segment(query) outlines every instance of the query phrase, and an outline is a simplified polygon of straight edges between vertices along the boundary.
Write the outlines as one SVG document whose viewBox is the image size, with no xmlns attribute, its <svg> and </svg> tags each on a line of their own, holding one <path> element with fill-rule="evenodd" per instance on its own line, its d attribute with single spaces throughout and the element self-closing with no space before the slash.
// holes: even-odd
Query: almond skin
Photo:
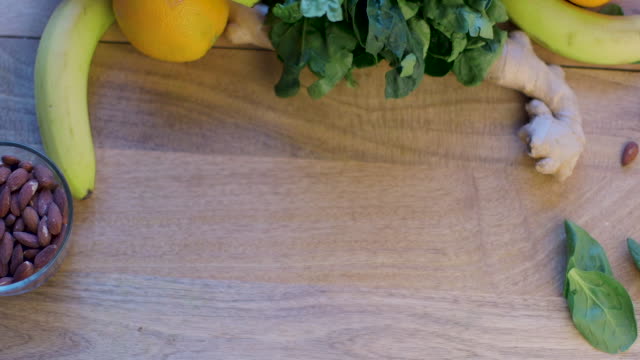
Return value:
<svg viewBox="0 0 640 360">
<path fill-rule="evenodd" d="M 624 167 L 629 165 L 635 160 L 638 155 L 639 151 L 639 147 L 637 143 L 635 142 L 630 142 L 625 145 L 625 146 L 623 150 L 621 161 L 621 165 Z"/>
<path fill-rule="evenodd" d="M 13 235 L 16 240 L 21 244 L 27 247 L 32 248 L 38 248 L 39 246 L 38 237 L 32 234 L 24 232 L 14 232 Z"/>
<path fill-rule="evenodd" d="M 25 229 L 24 220 L 20 217 L 19 219 L 18 217 L 14 224 L 12 229 L 14 233 L 17 232 L 23 232 Z"/>
<path fill-rule="evenodd" d="M 25 169 L 19 168 L 11 173 L 6 181 L 6 184 L 12 192 L 17 190 L 29 179 L 30 175 Z"/>
<path fill-rule="evenodd" d="M 62 215 L 58 206 L 53 202 L 49 207 L 47 215 L 48 220 L 47 222 L 47 226 L 52 235 L 56 235 L 60 234 L 62 227 Z"/>
<path fill-rule="evenodd" d="M 0 278 L 0 286 L 11 285 L 9 284 L 13 283 L 13 278 L 11 277 L 4 277 Z"/>
<path fill-rule="evenodd" d="M 43 165 L 35 165 L 33 168 L 33 173 L 39 184 L 42 188 L 47 189 L 53 189 L 56 185 L 55 178 L 53 172 L 47 167 Z"/>
<path fill-rule="evenodd" d="M 11 193 L 8 187 L 4 186 L 0 192 L 0 217 L 4 217 L 9 213 L 11 202 Z"/>
<path fill-rule="evenodd" d="M 37 198 L 35 203 L 38 214 L 41 217 L 47 214 L 48 209 L 49 205 L 53 202 L 53 195 L 49 189 L 43 189 L 39 194 Z"/>
<path fill-rule="evenodd" d="M 20 244 L 16 244 L 12 253 L 12 256 L 10 262 L 10 266 L 9 271 L 14 275 L 17 268 L 23 261 L 23 252 L 22 247 Z"/>
<path fill-rule="evenodd" d="M 0 263 L 0 277 L 4 277 L 8 275 L 9 271 L 9 264 Z"/>
<path fill-rule="evenodd" d="M 10 166 L 16 165 L 20 163 L 20 159 L 14 156 L 10 155 L 5 155 L 1 157 L 2 162 L 7 165 Z"/>
<path fill-rule="evenodd" d="M 68 221 L 68 201 L 67 197 L 63 188 L 59 186 L 59 187 L 54 190 L 53 196 L 55 204 L 57 205 L 60 210 L 62 214 L 63 220 L 63 224 L 66 224 Z"/>
<path fill-rule="evenodd" d="M 0 263 L 4 264 L 8 264 L 11 258 L 15 242 L 14 237 L 8 232 L 6 232 L 0 241 Z"/>
<path fill-rule="evenodd" d="M 4 166 L 0 167 L 0 185 L 5 183 L 8 177 L 11 173 L 11 170 L 7 167 L 2 167 Z"/>
<path fill-rule="evenodd" d="M 27 231 L 32 233 L 36 233 L 39 221 L 40 220 L 36 210 L 29 206 L 27 206 L 22 212 L 22 218 L 24 222 Z"/>
<path fill-rule="evenodd" d="M 43 267 L 52 260 L 56 253 L 57 253 L 58 247 L 55 245 L 50 245 L 45 248 L 36 256 L 34 264 L 37 269 L 39 269 Z"/>
<path fill-rule="evenodd" d="M 7 227 L 12 226 L 13 226 L 16 220 L 16 218 L 13 214 L 9 214 L 5 217 L 4 221 Z"/>
<path fill-rule="evenodd" d="M 29 172 L 31 172 L 33 168 L 33 163 L 29 161 L 21 161 L 18 165 L 19 167 L 24 169 Z"/>
<path fill-rule="evenodd" d="M 0 219 L 0 240 L 3 237 L 6 229 L 6 226 L 4 220 Z"/>
<path fill-rule="evenodd" d="M 14 277 L 14 282 L 18 282 L 27 278 L 33 275 L 35 269 L 32 263 L 28 261 L 25 261 L 17 268 L 14 274 L 13 279 Z"/>
<path fill-rule="evenodd" d="M 19 192 L 18 199 L 21 212 L 29 203 L 35 194 L 38 188 L 38 180 L 33 179 L 26 182 L 22 187 Z"/>
<path fill-rule="evenodd" d="M 12 194 L 11 197 L 10 210 L 13 215 L 17 217 L 18 217 L 22 214 L 21 213 L 19 205 L 19 199 L 18 194 Z"/>
<path fill-rule="evenodd" d="M 30 249 L 24 251 L 23 254 L 24 259 L 31 261 L 33 261 L 40 251 L 40 249 Z"/>
<path fill-rule="evenodd" d="M 48 222 L 48 217 L 44 216 L 40 221 L 38 225 L 37 232 L 37 241 L 40 246 L 44 247 L 49 245 L 51 241 L 51 233 L 49 229 L 47 224 Z"/>
</svg>

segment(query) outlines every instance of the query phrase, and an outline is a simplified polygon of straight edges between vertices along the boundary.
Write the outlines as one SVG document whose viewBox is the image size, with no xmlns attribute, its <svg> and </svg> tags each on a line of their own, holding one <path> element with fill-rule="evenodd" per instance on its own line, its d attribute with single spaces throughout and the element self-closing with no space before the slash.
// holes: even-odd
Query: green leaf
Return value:
<svg viewBox="0 0 640 360">
<path fill-rule="evenodd" d="M 417 59 L 415 55 L 416 54 L 410 53 L 402 60 L 401 65 L 402 71 L 401 69 L 400 77 L 406 77 L 411 76 L 414 72 L 415 66 L 417 62 Z"/>
<path fill-rule="evenodd" d="M 640 270 L 640 244 L 632 238 L 628 238 L 627 241 L 628 248 L 634 262 L 634 263 L 638 270 Z"/>
<path fill-rule="evenodd" d="M 452 46 L 451 54 L 447 60 L 447 61 L 452 62 L 464 51 L 467 45 L 468 40 L 466 35 L 457 33 L 454 33 L 451 38 L 451 42 Z"/>
<path fill-rule="evenodd" d="M 299 21 L 303 16 L 300 9 L 300 2 L 296 1 L 291 1 L 293 2 L 289 2 L 282 4 L 276 4 L 272 11 L 274 15 L 281 19 L 283 21 L 287 23 L 294 23 Z"/>
<path fill-rule="evenodd" d="M 475 86 L 480 84 L 484 79 L 491 66 L 502 53 L 502 47 L 507 34 L 503 31 L 498 29 L 496 38 L 489 41 L 481 47 L 466 50 L 454 61 L 453 70 L 459 82 L 466 86 Z"/>
<path fill-rule="evenodd" d="M 577 268 L 584 271 L 598 271 L 608 275 L 613 276 L 611 266 L 604 250 L 600 244 L 586 231 L 574 223 L 567 220 L 565 223 L 565 228 L 567 244 L 567 262 L 566 275 L 574 268 Z M 565 298 L 568 294 L 569 282 L 568 275 L 565 284 Z"/>
<path fill-rule="evenodd" d="M 637 327 L 633 305 L 629 295 L 622 285 L 611 276 L 598 271 L 584 271 L 577 268 L 572 268 L 566 276 L 570 285 L 567 299 L 573 322 L 578 330 L 591 345 L 600 350 L 613 354 L 627 350 L 634 342 L 637 337 Z"/>
<path fill-rule="evenodd" d="M 373 66 L 378 64 L 380 60 L 378 57 L 369 53 L 362 47 L 358 46 L 354 51 L 353 65 L 357 68 L 364 68 Z"/>
<path fill-rule="evenodd" d="M 441 58 L 435 57 L 431 55 L 427 55 L 425 62 L 425 74 L 435 77 L 442 77 L 448 74 L 451 70 L 454 64 L 453 62 L 449 62 Z"/>
<path fill-rule="evenodd" d="M 610 3 L 605 5 L 601 8 L 599 12 L 602 14 L 616 16 L 624 16 L 624 11 L 621 6 L 614 3 Z"/>
<path fill-rule="evenodd" d="M 489 18 L 478 12 L 465 9 L 460 9 L 459 12 L 461 17 L 466 21 L 466 25 L 467 31 L 470 36 L 475 37 L 480 36 L 487 39 L 492 39 L 494 35 L 493 32 L 493 24 Z"/>
<path fill-rule="evenodd" d="M 486 12 L 490 19 L 495 23 L 502 23 L 508 21 L 509 17 L 505 6 L 500 0 L 493 0 L 490 5 Z"/>
<path fill-rule="evenodd" d="M 403 16 L 404 16 L 405 20 L 408 20 L 412 18 L 416 15 L 419 10 L 420 6 L 420 3 L 413 2 L 409 0 L 397 0 L 401 11 Z"/>
<path fill-rule="evenodd" d="M 423 48 L 423 52 L 422 57 L 426 57 L 428 49 L 430 42 L 430 38 L 431 34 L 429 25 L 425 20 L 416 18 L 412 18 L 408 23 L 410 30 L 414 35 L 420 42 Z"/>
<path fill-rule="evenodd" d="M 329 20 L 333 22 L 343 21 L 342 4 L 342 0 L 301 0 L 300 8 L 303 15 L 308 18 L 321 17 L 326 15 Z"/>
<path fill-rule="evenodd" d="M 478 11 L 484 11 L 487 9 L 491 2 L 491 0 L 465 0 L 466 4 L 470 7 Z"/>
<path fill-rule="evenodd" d="M 387 72 L 385 76 L 386 81 L 385 94 L 385 98 L 399 98 L 407 96 L 418 87 L 424 77 L 424 70 L 423 46 L 419 37 L 414 34 L 410 34 L 406 60 L 408 58 L 410 64 L 415 58 L 415 63 L 413 66 L 413 70 L 410 75 L 403 76 L 404 68 L 402 63 L 394 64 L 391 60 L 390 62 L 395 68 Z"/>
</svg>

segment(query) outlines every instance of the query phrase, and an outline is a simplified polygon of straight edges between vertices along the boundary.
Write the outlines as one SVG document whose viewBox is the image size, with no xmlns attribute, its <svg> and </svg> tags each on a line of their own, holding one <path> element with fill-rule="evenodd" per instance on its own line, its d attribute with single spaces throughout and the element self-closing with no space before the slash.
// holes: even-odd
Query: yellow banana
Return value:
<svg viewBox="0 0 640 360">
<path fill-rule="evenodd" d="M 87 98 L 87 89 L 90 66 L 94 51 L 102 35 L 114 21 L 110 0 L 63 0 L 52 14 L 42 36 L 38 50 L 35 67 L 35 95 L 37 116 L 44 148 L 48 156 L 60 167 L 68 182 L 74 198 L 81 199 L 88 197 L 94 189 L 95 181 L 96 162 L 90 126 Z"/>
<path fill-rule="evenodd" d="M 551 50 L 566 57 L 586 63 L 608 65 L 627 64 L 640 61 L 640 15 L 628 16 L 611 16 L 601 14 L 581 8 L 564 0 L 502 0 L 507 9 L 511 20 L 527 33 L 532 38 Z"/>
</svg>

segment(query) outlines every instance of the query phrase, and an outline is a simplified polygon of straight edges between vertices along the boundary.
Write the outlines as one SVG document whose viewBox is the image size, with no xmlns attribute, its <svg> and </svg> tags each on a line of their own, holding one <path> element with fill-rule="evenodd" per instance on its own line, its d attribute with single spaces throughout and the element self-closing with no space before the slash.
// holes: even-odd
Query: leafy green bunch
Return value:
<svg viewBox="0 0 640 360">
<path fill-rule="evenodd" d="M 352 86 L 358 85 L 353 76 L 353 69 L 374 66 L 384 59 L 391 68 L 386 74 L 385 97 L 390 98 L 400 98 L 406 96 L 418 87 L 425 74 L 432 76 L 443 76 L 452 71 L 463 85 L 472 86 L 482 82 L 493 62 L 500 56 L 506 33 L 495 25 L 508 20 L 506 11 L 500 0 L 276 0 L 271 6 L 267 24 L 271 25 L 270 38 L 283 65 L 282 75 L 275 88 L 276 94 L 281 97 L 295 96 L 300 88 L 300 73 L 306 67 L 319 78 L 307 89 L 311 98 L 321 98 L 344 79 Z"/>
</svg>

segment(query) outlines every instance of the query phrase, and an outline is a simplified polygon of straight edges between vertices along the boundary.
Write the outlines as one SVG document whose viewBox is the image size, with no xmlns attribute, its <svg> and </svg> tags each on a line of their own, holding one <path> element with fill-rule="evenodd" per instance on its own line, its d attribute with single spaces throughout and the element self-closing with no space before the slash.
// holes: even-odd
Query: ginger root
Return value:
<svg viewBox="0 0 640 360">
<path fill-rule="evenodd" d="M 512 31 L 504 46 L 503 53 L 490 69 L 487 79 L 501 86 L 517 90 L 534 99 L 526 105 L 526 109 L 531 121 L 520 130 L 519 137 L 529 146 L 529 155 L 538 160 L 536 167 L 537 171 L 544 174 L 554 174 L 561 182 L 570 176 L 583 150 L 586 141 L 582 128 L 582 121 L 576 95 L 566 82 L 563 71 L 559 66 L 546 64 L 540 60 L 534 52 L 530 41 L 526 34 L 520 31 Z"/>
</svg>

